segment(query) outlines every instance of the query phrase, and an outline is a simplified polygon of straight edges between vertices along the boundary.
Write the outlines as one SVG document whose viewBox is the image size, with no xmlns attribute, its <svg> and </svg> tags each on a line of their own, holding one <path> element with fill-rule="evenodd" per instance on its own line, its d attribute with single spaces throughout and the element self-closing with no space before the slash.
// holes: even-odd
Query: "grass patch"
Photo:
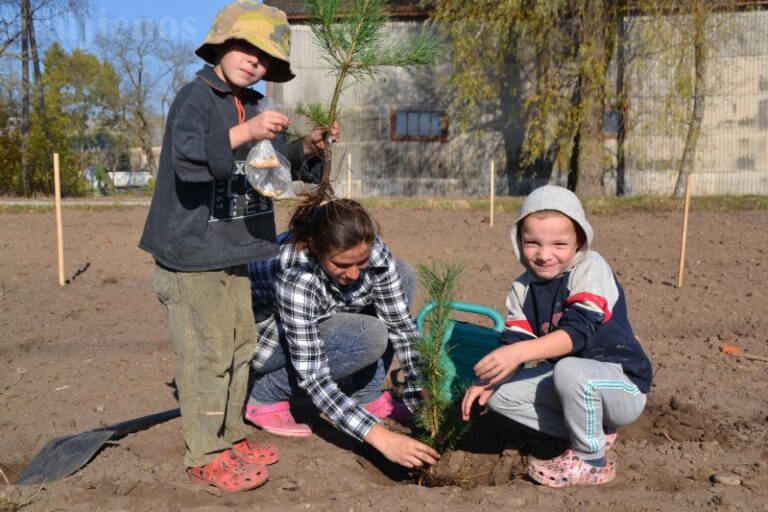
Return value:
<svg viewBox="0 0 768 512">
<path fill-rule="evenodd" d="M 489 199 L 469 198 L 373 197 L 375 198 L 355 198 L 367 208 L 396 210 L 466 212 L 488 212 L 490 207 Z M 613 197 L 583 198 L 582 202 L 587 213 L 597 215 L 613 215 L 632 212 L 661 212 L 682 211 L 684 207 L 684 198 L 653 196 L 638 196 L 636 197 Z M 691 210 L 698 211 L 723 212 L 723 213 L 750 210 L 768 210 L 768 196 L 702 196 L 691 198 Z M 70 200 L 63 202 L 62 207 L 66 209 L 75 209 L 88 212 L 95 212 L 134 207 L 147 208 L 146 203 L 136 202 L 140 196 L 122 198 L 118 197 L 104 198 L 97 200 Z M 0 214 L 47 213 L 54 211 L 54 203 L 30 197 L 27 203 L 22 197 L 4 203 L 0 200 Z M 504 196 L 495 199 L 495 213 L 517 213 L 525 197 L 512 197 Z M 276 202 L 276 207 L 292 209 L 299 204 L 299 199 L 293 198 Z"/>
<path fill-rule="evenodd" d="M 46 213 L 54 211 L 54 206 L 30 204 L 0 204 L 0 214 L 14 214 L 37 213 Z"/>
<path fill-rule="evenodd" d="M 31 200 L 28 204 L 22 199 L 15 199 L 13 203 L 5 203 L 0 202 L 0 214 L 17 214 L 40 213 L 53 213 L 55 209 L 53 202 L 43 202 L 39 200 Z M 135 203 L 125 203 L 118 200 L 113 202 L 104 202 L 100 201 L 92 202 L 62 202 L 62 209 L 67 210 L 76 210 L 88 212 L 99 212 L 127 208 L 147 208 L 147 204 Z"/>
<path fill-rule="evenodd" d="M 624 212 L 659 212 L 682 211 L 684 207 L 684 198 L 649 196 L 639 196 L 637 197 L 614 197 L 586 198 L 582 200 L 587 213 L 599 215 L 613 215 Z M 366 208 L 377 209 L 403 209 L 441 211 L 463 211 L 488 212 L 491 204 L 488 199 L 469 198 L 465 199 L 445 198 L 365 198 L 359 200 Z M 768 210 L 768 196 L 702 196 L 691 198 L 691 209 L 699 211 L 728 212 L 751 210 Z M 495 213 L 517 213 L 524 200 L 524 197 L 502 197 L 495 200 Z"/>
<path fill-rule="evenodd" d="M 659 212 L 682 211 L 684 207 L 684 198 L 679 198 L 655 196 L 639 196 L 635 197 L 605 198 L 584 198 L 583 202 L 587 212 L 599 215 L 612 215 L 623 212 L 641 211 L 650 212 Z M 730 212 L 752 210 L 768 210 L 768 196 L 700 196 L 691 198 L 690 210 L 717 212 Z"/>
</svg>

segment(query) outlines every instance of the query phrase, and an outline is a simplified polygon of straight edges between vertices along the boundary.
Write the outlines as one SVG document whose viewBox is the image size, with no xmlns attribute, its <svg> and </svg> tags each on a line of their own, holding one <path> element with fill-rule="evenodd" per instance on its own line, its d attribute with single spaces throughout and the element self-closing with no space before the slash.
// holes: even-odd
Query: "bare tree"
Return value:
<svg viewBox="0 0 768 512">
<path fill-rule="evenodd" d="M 151 170 L 155 171 L 157 167 L 152 150 L 153 119 L 158 117 L 157 108 L 162 106 L 168 95 L 168 88 L 177 89 L 182 81 L 183 71 L 191 61 L 185 57 L 194 55 L 192 49 L 178 44 L 173 44 L 160 36 L 158 27 L 151 19 L 143 19 L 132 26 L 118 27 L 108 35 L 101 35 L 96 39 L 103 59 L 111 61 L 122 78 L 123 116 L 127 130 L 133 142 L 140 147 Z"/>
<path fill-rule="evenodd" d="M 47 25 L 53 20 L 70 13 L 78 18 L 88 14 L 91 0 L 29 0 L 30 12 L 36 23 Z M 22 16 L 21 12 L 22 0 L 0 0 L 0 56 L 20 41 Z"/>
<path fill-rule="evenodd" d="M 26 34 L 29 44 L 29 54 L 33 68 L 34 76 L 35 89 L 38 101 L 37 109 L 42 123 L 45 125 L 45 98 L 44 89 L 42 86 L 42 78 L 40 66 L 40 60 L 34 21 L 32 17 L 31 5 L 29 5 L 30 0 L 22 0 L 22 3 L 27 4 L 25 9 L 23 9 L 24 15 L 23 20 L 23 24 L 26 28 Z"/>
<path fill-rule="evenodd" d="M 167 110 L 183 85 L 185 85 L 190 79 L 190 68 L 197 63 L 198 59 L 195 55 L 192 48 L 187 43 L 169 42 L 164 60 L 170 69 L 169 75 L 166 86 L 161 94 L 161 113 L 163 121 L 163 129 Z"/>
<path fill-rule="evenodd" d="M 29 58 L 29 22 L 32 18 L 30 12 L 29 0 L 21 0 L 21 62 L 22 94 L 21 119 L 22 151 L 21 174 L 21 191 L 23 195 L 27 195 L 27 179 L 28 169 L 27 148 L 29 140 L 30 122 L 30 93 L 29 70 L 28 60 Z"/>
<path fill-rule="evenodd" d="M 22 17 L 21 6 L 20 2 L 6 0 L 0 3 L 0 56 L 2 56 L 16 44 L 20 41 L 22 32 L 22 25 L 21 21 Z"/>
</svg>

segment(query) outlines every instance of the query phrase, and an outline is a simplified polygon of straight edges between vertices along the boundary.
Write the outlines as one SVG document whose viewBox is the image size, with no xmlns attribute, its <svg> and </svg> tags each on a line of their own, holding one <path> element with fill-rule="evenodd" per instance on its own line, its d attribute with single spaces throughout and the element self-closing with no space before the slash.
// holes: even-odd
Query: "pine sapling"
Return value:
<svg viewBox="0 0 768 512">
<path fill-rule="evenodd" d="M 342 91 L 351 83 L 359 82 L 376 77 L 385 66 L 405 67 L 434 64 L 439 59 L 440 42 L 428 27 L 416 35 L 405 38 L 392 38 L 386 29 L 390 18 L 385 10 L 386 0 L 307 0 L 305 5 L 309 18 L 308 24 L 328 70 L 337 78 L 329 104 L 314 103 L 297 105 L 297 112 L 306 117 L 316 126 L 324 127 L 329 131 L 340 115 L 339 101 Z M 332 158 L 332 140 L 328 134 L 323 155 L 323 174 L 321 183 L 329 184 Z"/>
<path fill-rule="evenodd" d="M 427 295 L 427 303 L 433 306 L 426 316 L 421 329 L 421 336 L 416 345 L 420 355 L 422 381 L 420 385 L 424 393 L 424 399 L 421 407 L 417 414 L 417 423 L 426 431 L 422 441 L 441 452 L 453 447 L 469 426 L 461 420 L 458 408 L 453 400 L 451 387 L 455 377 L 450 371 L 450 367 L 447 363 L 448 355 L 444 346 L 446 334 L 451 327 L 450 314 L 454 300 L 454 292 L 455 286 L 464 268 L 463 264 L 434 262 L 431 266 L 419 265 L 419 280 Z"/>
</svg>

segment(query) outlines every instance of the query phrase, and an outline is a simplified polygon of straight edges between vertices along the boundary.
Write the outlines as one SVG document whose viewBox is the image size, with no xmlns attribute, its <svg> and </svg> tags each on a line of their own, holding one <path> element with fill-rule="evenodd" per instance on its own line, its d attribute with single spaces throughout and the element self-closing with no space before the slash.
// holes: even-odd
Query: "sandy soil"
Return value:
<svg viewBox="0 0 768 512">
<path fill-rule="evenodd" d="M 262 510 L 371 511 L 562 510 L 768 510 L 768 362 L 724 355 L 718 349 L 722 341 L 735 344 L 748 354 L 768 356 L 768 267 L 768 212 L 708 213 L 692 211 L 684 288 L 676 288 L 681 226 L 681 214 L 628 213 L 611 217 L 590 216 L 597 234 L 594 245 L 613 265 L 625 287 L 635 330 L 653 361 L 656 377 L 646 412 L 636 424 L 620 432 L 619 441 L 611 453 L 620 468 L 616 480 L 607 486 L 551 490 L 536 485 L 521 475 L 526 458 L 554 453 L 560 446 L 487 415 L 480 418 L 464 444 L 446 463 L 461 474 L 464 484 L 434 488 L 415 485 L 411 476 L 316 419 L 317 436 L 296 440 L 273 438 L 257 430 L 251 439 L 278 444 L 283 460 L 270 468 L 271 478 L 265 486 L 252 492 L 225 495 L 193 485 L 184 474 L 180 421 L 175 419 L 109 443 L 86 467 L 69 477 L 37 488 L 6 486 L 1 491 L 12 496 L 35 494 L 24 510 L 84 511 L 89 510 Z M 58 287 L 54 214 L 0 214 L 0 424 L 0 468 L 12 483 L 48 439 L 176 407 L 170 383 L 173 376 L 167 322 L 151 288 L 152 258 L 136 248 L 147 207 L 130 207 L 102 211 L 64 210 L 65 262 L 70 285 Z M 494 227 L 479 213 L 373 210 L 395 255 L 414 263 L 462 259 L 467 263 L 459 299 L 502 309 L 507 288 L 520 270 L 507 240 L 511 215 L 497 216 Z M 280 225 L 285 224 L 286 211 L 280 211 Z"/>
</svg>

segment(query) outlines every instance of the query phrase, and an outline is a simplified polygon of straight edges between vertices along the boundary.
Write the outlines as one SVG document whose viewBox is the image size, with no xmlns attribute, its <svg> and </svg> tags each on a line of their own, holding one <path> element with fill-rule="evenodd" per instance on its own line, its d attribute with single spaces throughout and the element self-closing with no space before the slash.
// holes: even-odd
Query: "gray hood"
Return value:
<svg viewBox="0 0 768 512">
<path fill-rule="evenodd" d="M 525 265 L 521 258 L 522 251 L 518 239 L 518 226 L 522 219 L 532 213 L 544 210 L 552 210 L 560 212 L 574 220 L 582 229 L 586 236 L 586 243 L 579 249 L 579 253 L 586 253 L 591 245 L 593 237 L 593 231 L 591 225 L 587 222 L 583 208 L 577 196 L 567 188 L 551 185 L 546 185 L 536 189 L 528 195 L 521 207 L 519 216 L 512 226 L 511 233 L 512 244 L 518 260 Z"/>
</svg>

